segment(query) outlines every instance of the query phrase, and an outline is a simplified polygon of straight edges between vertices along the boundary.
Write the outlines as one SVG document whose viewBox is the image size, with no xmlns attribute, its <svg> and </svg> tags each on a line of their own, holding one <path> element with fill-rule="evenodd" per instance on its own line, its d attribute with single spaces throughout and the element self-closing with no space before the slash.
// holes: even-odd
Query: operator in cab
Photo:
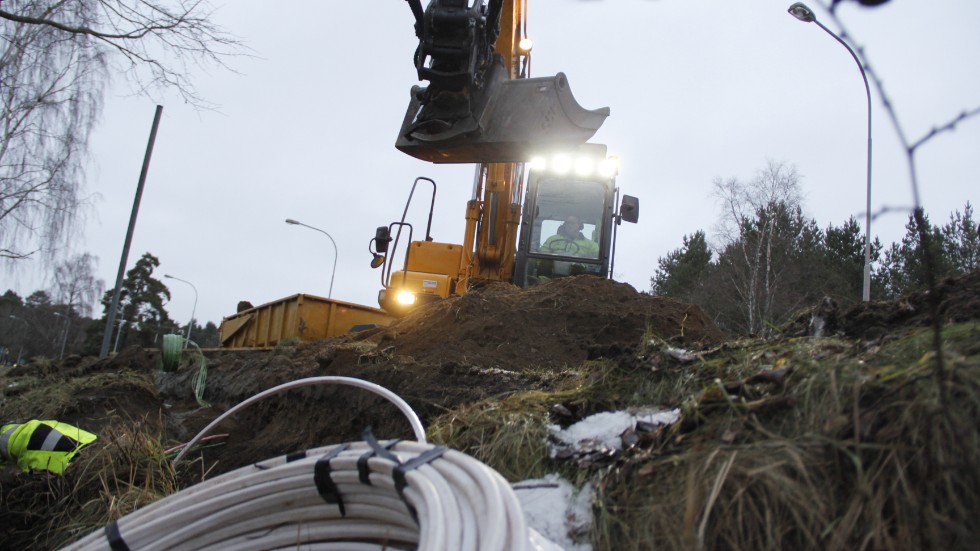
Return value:
<svg viewBox="0 0 980 551">
<path fill-rule="evenodd" d="M 589 258 L 597 258 L 599 253 L 599 245 L 591 239 L 586 238 L 582 232 L 584 226 L 577 216 L 571 215 L 566 218 L 563 224 L 558 227 L 556 234 L 549 237 L 540 247 L 540 252 L 570 256 Z"/>
</svg>

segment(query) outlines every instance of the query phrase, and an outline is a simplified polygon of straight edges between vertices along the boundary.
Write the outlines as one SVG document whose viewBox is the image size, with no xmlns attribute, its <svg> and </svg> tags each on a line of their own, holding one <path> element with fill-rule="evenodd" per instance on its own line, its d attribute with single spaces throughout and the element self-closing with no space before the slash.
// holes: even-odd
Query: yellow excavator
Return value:
<svg viewBox="0 0 980 551">
<path fill-rule="evenodd" d="M 385 324 L 423 304 L 456 295 L 486 282 L 509 282 L 525 286 L 568 275 L 585 274 L 607 277 L 612 275 L 616 230 L 622 221 L 637 222 L 639 207 L 637 198 L 624 195 L 621 202 L 615 180 L 618 170 L 616 159 L 607 155 L 605 146 L 587 143 L 609 114 L 608 108 L 586 110 L 574 100 L 564 73 L 544 78 L 530 78 L 531 45 L 526 35 L 527 0 L 431 0 L 423 11 L 420 0 L 407 0 L 415 19 L 415 32 L 420 42 L 413 58 L 420 81 L 427 81 L 427 86 L 415 86 L 395 144 L 402 151 L 426 162 L 475 164 L 474 193 L 466 208 L 466 225 L 462 244 L 434 242 L 430 233 L 437 184 L 429 178 L 416 178 L 400 221 L 378 228 L 369 245 L 373 268 L 382 268 L 380 309 L 302 293 L 257 306 L 242 303 L 237 313 L 224 318 L 219 330 L 222 347 L 269 347 L 293 340 L 309 341 Z M 426 234 L 415 240 L 413 226 L 405 219 L 419 183 L 432 186 Z M 408 243 L 399 270 L 394 270 L 403 236 Z"/>
<path fill-rule="evenodd" d="M 610 278 L 614 264 L 616 228 L 624 221 L 636 223 L 639 211 L 638 198 L 624 195 L 621 202 L 615 182 L 619 160 L 608 156 L 604 145 L 587 143 L 610 113 L 608 108 L 585 110 L 575 101 L 564 74 L 530 79 L 531 43 L 526 34 L 527 0 L 431 0 L 423 11 L 420 0 L 407 0 L 415 19 L 415 32 L 419 42 L 414 59 L 419 79 L 429 85 L 413 87 L 408 108 L 395 143 L 398 149 L 414 157 L 435 163 L 477 163 L 473 196 L 466 206 L 466 227 L 462 244 L 433 242 L 430 233 L 436 186 L 430 178 L 415 179 L 401 220 L 378 228 L 368 247 L 373 255 L 372 267 L 382 268 L 382 288 L 377 301 L 390 315 L 403 315 L 419 305 L 466 293 L 468 289 L 487 282 L 504 281 L 526 286 L 561 276 L 589 274 Z M 419 183 L 433 186 L 425 237 L 414 239 L 414 227 L 405 219 Z M 399 270 L 394 271 L 394 259 L 405 234 L 409 243 Z"/>
</svg>

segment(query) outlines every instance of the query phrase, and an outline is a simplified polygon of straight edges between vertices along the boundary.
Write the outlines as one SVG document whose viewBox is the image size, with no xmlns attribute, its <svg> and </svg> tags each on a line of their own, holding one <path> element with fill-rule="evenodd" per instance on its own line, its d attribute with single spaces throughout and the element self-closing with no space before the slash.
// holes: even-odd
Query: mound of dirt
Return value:
<svg viewBox="0 0 980 551">
<path fill-rule="evenodd" d="M 641 294 L 626 284 L 585 276 L 558 280 L 527 289 L 496 283 L 424 308 L 390 326 L 339 338 L 270 351 L 220 351 L 209 354 L 206 397 L 215 407 L 201 408 L 189 398 L 191 383 L 197 372 L 192 361 L 177 373 L 158 375 L 158 386 L 165 401 L 173 439 L 186 441 L 221 412 L 257 393 L 289 381 L 323 375 L 353 377 L 381 385 L 405 399 L 419 415 L 424 423 L 459 405 L 530 389 L 547 390 L 562 381 L 562 373 L 588 359 L 630 357 L 645 337 L 693 346 L 720 343 L 722 334 L 697 306 Z M 294 390 L 256 404 L 214 430 L 229 434 L 223 447 L 206 453 L 205 461 L 214 462 L 218 473 L 252 462 L 324 444 L 361 440 L 361 431 L 370 426 L 379 436 L 412 438 L 408 423 L 391 403 L 366 391 L 341 385 Z"/>
<path fill-rule="evenodd" d="M 560 279 L 525 289 L 495 283 L 423 308 L 389 326 L 321 341 L 271 349 L 187 351 L 175 372 L 161 371 L 160 351 L 131 347 L 105 360 L 73 357 L 54 365 L 28 366 L 0 377 L 0 403 L 5 421 L 38 418 L 60 419 L 101 435 L 89 457 L 130 439 L 112 441 L 113 430 L 122 424 L 126 437 L 145 429 L 160 436 L 155 451 L 184 443 L 226 411 L 261 392 L 298 379 L 321 376 L 353 377 L 383 386 L 406 400 L 426 427 L 449 411 L 454 417 L 472 403 L 500 403 L 502 398 L 530 391 L 561 391 L 596 373 L 601 381 L 629 375 L 629 392 L 647 382 L 675 377 L 701 389 L 700 382 L 688 380 L 692 367 L 684 361 L 649 357 L 650 342 L 720 354 L 725 337 L 699 307 L 638 292 L 629 285 L 587 276 Z M 414 438 L 408 422 L 397 408 L 382 397 L 356 387 L 331 385 L 292 389 L 257 402 L 231 416 L 211 431 L 216 445 L 194 451 L 177 470 L 184 486 L 258 461 L 324 445 L 363 440 L 362 432 L 369 426 L 379 438 Z M 826 304 L 801 317 L 804 332 L 814 316 L 826 316 L 829 330 L 843 338 L 871 338 L 928 323 L 928 295 L 915 295 L 897 302 L 864 304 L 844 313 Z M 47 479 L 0 477 L 0 541 L 30 542 L 36 535 L 60 526 L 43 502 L 59 502 L 58 487 L 35 501 L 36 488 Z M 980 271 L 958 280 L 944 282 L 938 293 L 943 321 L 980 320 Z M 735 368 L 720 364 L 703 367 L 702 374 L 716 381 L 720 373 L 741 373 L 747 360 L 741 355 Z M 79 504 L 98 503 L 104 496 L 101 484 L 93 495 L 73 496 Z M 14 506 L 14 495 L 29 495 L 38 508 Z M 206 373 L 202 404 L 195 397 L 195 381 Z M 753 349 L 751 363 L 779 355 Z M 656 400 L 661 390 L 652 390 L 642 396 Z M 801 365 L 815 360 L 808 354 Z"/>
<path fill-rule="evenodd" d="M 843 336 L 868 340 L 877 339 L 903 328 L 925 327 L 931 323 L 931 303 L 933 296 L 928 291 L 911 294 L 896 301 L 880 301 L 862 302 L 845 311 L 841 311 L 835 302 L 828 297 L 818 305 L 800 312 L 783 330 L 785 334 L 794 336 L 839 334 Z M 954 323 L 980 319 L 980 271 L 975 271 L 957 278 L 948 278 L 938 283 L 936 290 L 936 309 L 940 324 Z"/>
<path fill-rule="evenodd" d="M 641 294 L 628 284 L 587 276 L 560 279 L 525 289 L 502 283 L 491 284 L 474 292 L 438 303 L 400 320 L 384 331 L 380 346 L 392 345 L 398 354 L 428 363 L 463 362 L 481 366 L 506 368 L 532 366 L 555 368 L 577 365 L 587 359 L 605 356 L 611 351 L 634 347 L 646 336 L 689 346 L 702 346 L 721 342 L 724 336 L 699 307 L 670 299 Z"/>
<path fill-rule="evenodd" d="M 930 323 L 930 305 L 931 295 L 927 292 L 913 294 L 898 301 L 862 303 L 844 314 L 840 320 L 841 329 L 848 336 L 864 338 L 877 338 L 898 327 L 910 327 L 925 326 Z M 937 288 L 938 314 L 942 323 L 959 322 L 980 319 L 980 271 L 975 271 L 958 278 L 950 278 L 940 282 Z"/>
</svg>

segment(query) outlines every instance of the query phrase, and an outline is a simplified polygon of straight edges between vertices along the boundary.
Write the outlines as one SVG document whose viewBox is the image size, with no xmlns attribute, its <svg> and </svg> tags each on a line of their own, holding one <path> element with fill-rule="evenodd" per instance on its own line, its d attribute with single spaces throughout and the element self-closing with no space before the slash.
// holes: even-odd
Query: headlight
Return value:
<svg viewBox="0 0 980 551">
<path fill-rule="evenodd" d="M 566 155 L 557 155 L 552 159 L 551 166 L 551 170 L 558 174 L 566 174 L 572 169 L 572 159 Z"/>
<path fill-rule="evenodd" d="M 587 177 L 592 175 L 594 168 L 594 164 L 592 159 L 587 157 L 580 157 L 575 160 L 575 170 L 576 174 L 583 177 Z"/>
<path fill-rule="evenodd" d="M 399 291 L 396 295 L 396 301 L 400 304 L 408 306 L 414 304 L 416 300 L 415 294 L 408 291 Z"/>
<path fill-rule="evenodd" d="M 609 179 L 616 177 L 619 173 L 619 159 L 616 155 L 605 158 L 598 158 L 593 156 L 583 155 L 556 154 L 549 157 L 539 156 L 532 157 L 528 163 L 528 168 L 533 171 L 545 171 L 555 175 L 564 176 L 573 173 L 580 178 L 591 178 L 597 176 Z"/>
<path fill-rule="evenodd" d="M 599 163 L 599 172 L 603 177 L 611 178 L 619 174 L 619 158 L 616 156 L 610 156 Z"/>
</svg>

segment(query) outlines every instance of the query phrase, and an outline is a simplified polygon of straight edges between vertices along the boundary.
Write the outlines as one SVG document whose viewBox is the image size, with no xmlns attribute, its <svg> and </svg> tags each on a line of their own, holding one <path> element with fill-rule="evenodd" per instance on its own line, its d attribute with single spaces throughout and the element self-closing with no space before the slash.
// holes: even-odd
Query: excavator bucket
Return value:
<svg viewBox="0 0 980 551">
<path fill-rule="evenodd" d="M 532 155 L 548 148 L 577 146 L 586 142 L 593 136 L 609 114 L 608 106 L 593 111 L 581 107 L 573 97 L 565 75 L 561 72 L 552 77 L 520 79 L 508 79 L 502 66 L 494 63 L 482 88 L 471 88 L 465 93 L 442 93 L 431 97 L 425 88 L 413 86 L 411 100 L 396 143 L 398 149 L 416 158 L 436 163 L 487 163 L 528 161 Z"/>
</svg>

